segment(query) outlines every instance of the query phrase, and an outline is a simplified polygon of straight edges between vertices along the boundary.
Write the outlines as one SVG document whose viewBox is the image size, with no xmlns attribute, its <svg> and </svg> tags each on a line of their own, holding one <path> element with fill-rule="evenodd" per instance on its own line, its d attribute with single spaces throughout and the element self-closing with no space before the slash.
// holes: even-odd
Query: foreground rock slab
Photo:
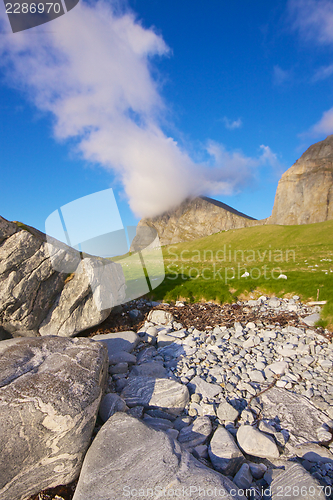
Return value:
<svg viewBox="0 0 333 500">
<path fill-rule="evenodd" d="M 182 412 L 189 400 L 189 395 L 187 387 L 173 380 L 141 376 L 130 378 L 121 395 L 121 396 L 129 407 L 141 405 L 148 409 L 150 407 L 163 409 L 173 414 L 178 414 Z"/>
<path fill-rule="evenodd" d="M 0 344 L 0 500 L 24 500 L 44 489 L 71 482 L 78 476 L 85 453 L 89 445 L 103 391 L 105 386 L 108 365 L 106 348 L 102 345 L 84 338 L 68 339 L 56 337 L 46 338 L 27 338 L 4 340 Z"/>
<path fill-rule="evenodd" d="M 142 498 L 146 500 L 154 498 L 188 498 L 192 500 L 206 500 L 211 499 L 215 489 L 217 498 L 222 498 L 226 500 L 240 499 L 237 493 L 237 486 L 227 478 L 203 465 L 187 452 L 181 450 L 180 445 L 165 433 L 151 429 L 137 419 L 121 413 L 116 413 L 106 422 L 98 434 L 86 455 L 73 500 L 119 500 L 127 498 Z"/>
</svg>

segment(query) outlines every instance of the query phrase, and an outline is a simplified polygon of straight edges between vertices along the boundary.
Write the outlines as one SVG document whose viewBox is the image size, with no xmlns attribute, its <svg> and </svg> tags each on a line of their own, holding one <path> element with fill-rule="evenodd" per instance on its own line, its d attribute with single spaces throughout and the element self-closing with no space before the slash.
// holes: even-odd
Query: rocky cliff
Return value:
<svg viewBox="0 0 333 500">
<path fill-rule="evenodd" d="M 147 227 L 153 228 L 157 230 L 162 245 L 174 244 L 180 242 L 193 240 L 225 230 L 245 227 L 263 224 L 265 221 L 259 221 L 242 213 L 223 203 L 207 197 L 199 197 L 192 199 L 187 199 L 180 205 L 174 209 L 154 218 L 147 219 L 143 219 L 138 223 L 138 228 Z M 134 238 L 131 250 L 134 251 L 139 243 L 139 238 Z"/>
<path fill-rule="evenodd" d="M 324 140 L 310 146 L 294 165 L 283 174 L 279 182 L 275 198 L 275 201 L 271 217 L 268 219 L 268 223 L 273 224 L 291 225 L 294 224 L 306 224 L 326 221 L 333 218 L 333 135 L 330 135 Z"/>
</svg>

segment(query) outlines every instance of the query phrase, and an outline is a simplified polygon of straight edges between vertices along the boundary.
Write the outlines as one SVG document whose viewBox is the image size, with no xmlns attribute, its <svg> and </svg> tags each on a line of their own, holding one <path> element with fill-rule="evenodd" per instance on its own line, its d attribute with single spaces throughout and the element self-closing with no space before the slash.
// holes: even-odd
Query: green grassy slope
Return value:
<svg viewBox="0 0 333 500">
<path fill-rule="evenodd" d="M 323 324 L 333 327 L 333 220 L 321 223 L 297 226 L 281 226 L 271 225 L 246 228 L 221 232 L 195 241 L 164 247 L 163 252 L 166 274 L 165 281 L 151 293 L 156 299 L 175 300 L 181 298 L 192 301 L 211 300 L 222 302 L 231 302 L 238 298 L 256 297 L 259 293 L 274 294 L 281 296 L 299 295 L 302 300 L 327 300 L 327 304 L 323 309 Z M 277 278 L 281 274 L 287 275 L 287 279 Z M 248 277 L 241 277 L 246 272 L 250 273 Z"/>
</svg>

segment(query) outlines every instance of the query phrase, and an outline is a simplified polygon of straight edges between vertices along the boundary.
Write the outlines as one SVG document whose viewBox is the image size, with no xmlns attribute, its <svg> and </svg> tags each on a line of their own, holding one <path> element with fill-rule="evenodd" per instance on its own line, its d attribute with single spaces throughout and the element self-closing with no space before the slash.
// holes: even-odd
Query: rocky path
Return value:
<svg viewBox="0 0 333 500">
<path fill-rule="evenodd" d="M 101 325 L 86 333 L 91 337 L 106 343 L 109 351 L 109 376 L 107 393 L 102 401 L 94 433 L 95 438 L 85 460 L 79 482 L 35 495 L 31 500 L 79 500 L 90 498 L 88 484 L 94 484 L 96 498 L 103 498 L 103 485 L 94 483 L 100 467 L 114 469 L 115 464 L 108 462 L 117 434 L 122 434 L 122 443 L 127 443 L 132 454 L 145 452 L 155 464 L 156 475 L 160 474 L 157 450 L 163 450 L 165 463 L 172 464 L 175 456 L 180 456 L 187 478 L 191 478 L 197 463 L 213 472 L 209 480 L 206 472 L 200 471 L 209 483 L 218 481 L 215 471 L 224 474 L 223 487 L 235 498 L 241 497 L 247 489 L 248 498 L 258 499 L 299 498 L 333 499 L 333 353 L 332 332 L 313 327 L 319 306 L 305 306 L 296 296 L 291 299 L 265 298 L 221 306 L 212 303 L 164 305 L 139 300 L 120 310 Z M 134 484 L 139 473 L 125 448 L 121 452 L 127 465 L 121 475 Z M 171 466 L 166 473 L 169 484 L 180 481 L 180 472 L 175 473 Z M 109 453 L 101 466 L 95 458 L 102 454 L 107 441 Z M 111 483 L 108 487 L 116 491 L 121 485 Z M 132 436 L 142 436 L 142 441 L 136 443 Z M 176 448 L 171 451 L 169 443 L 174 441 Z M 126 412 L 127 416 L 119 417 L 119 412 Z M 194 494 L 188 498 L 200 498 Z"/>
</svg>

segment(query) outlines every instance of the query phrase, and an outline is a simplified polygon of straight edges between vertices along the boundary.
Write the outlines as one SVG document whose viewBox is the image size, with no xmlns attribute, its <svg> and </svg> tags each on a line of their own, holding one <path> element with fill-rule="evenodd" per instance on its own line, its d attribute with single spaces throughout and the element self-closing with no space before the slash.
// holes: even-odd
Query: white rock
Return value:
<svg viewBox="0 0 333 500">
<path fill-rule="evenodd" d="M 158 324 L 167 324 L 174 320 L 173 316 L 170 312 L 162 310 L 151 310 L 149 314 L 147 319 L 153 323 Z"/>
<path fill-rule="evenodd" d="M 222 401 L 224 402 L 221 402 L 217 409 L 217 415 L 219 419 L 219 420 L 224 421 L 231 422 L 235 421 L 239 414 L 239 412 L 230 404 L 226 401 Z"/>
<path fill-rule="evenodd" d="M 157 344 L 158 348 L 166 347 L 167 346 L 171 344 L 175 341 L 175 337 L 163 333 L 159 333 L 157 337 Z"/>
<path fill-rule="evenodd" d="M 310 315 L 302 319 L 302 320 L 306 325 L 310 326 L 314 326 L 316 322 L 320 320 L 320 314 L 318 313 L 314 313 Z"/>
<path fill-rule="evenodd" d="M 264 458 L 279 458 L 279 451 L 275 442 L 273 438 L 264 434 L 250 425 L 242 425 L 237 432 L 237 440 L 240 447 L 244 452 L 252 456 Z"/>
<path fill-rule="evenodd" d="M 198 376 L 195 376 L 187 386 L 189 390 L 198 393 L 196 394 L 201 394 L 202 397 L 207 397 L 208 399 L 212 398 L 216 396 L 222 392 L 222 390 L 221 386 L 212 383 L 208 383 Z"/>
<path fill-rule="evenodd" d="M 250 377 L 251 381 L 261 383 L 265 382 L 265 377 L 261 371 L 257 370 L 250 371 L 249 369 L 248 373 L 249 377 Z"/>
</svg>

